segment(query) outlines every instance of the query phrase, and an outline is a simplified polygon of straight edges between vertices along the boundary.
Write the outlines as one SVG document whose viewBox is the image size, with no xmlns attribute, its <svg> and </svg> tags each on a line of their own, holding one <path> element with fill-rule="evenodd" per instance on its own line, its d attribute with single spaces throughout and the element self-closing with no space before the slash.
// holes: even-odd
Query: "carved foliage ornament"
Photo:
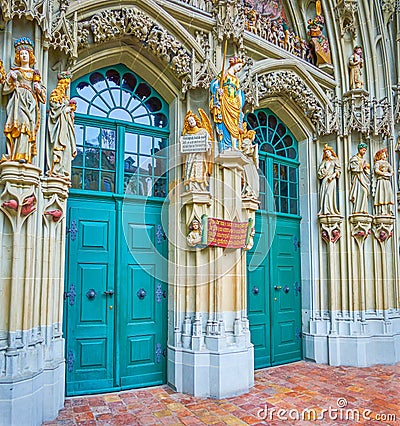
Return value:
<svg viewBox="0 0 400 426">
<path fill-rule="evenodd" d="M 323 134 L 331 133 L 338 130 L 335 126 L 327 126 L 327 117 L 336 114 L 332 107 L 328 107 L 326 112 L 310 88 L 304 82 L 301 78 L 291 71 L 279 71 L 256 77 L 257 81 L 258 99 L 275 96 L 285 95 L 291 99 L 301 108 L 312 123 L 316 126 L 318 133 Z M 332 120 L 331 117 L 329 123 L 335 122 L 338 120 Z"/>
<path fill-rule="evenodd" d="M 81 22 L 78 27 L 79 49 L 90 45 L 90 35 L 95 45 L 109 40 L 121 38 L 125 36 L 132 36 L 142 43 L 162 60 L 168 63 L 178 76 L 182 76 L 190 72 L 191 68 L 191 55 L 177 39 L 147 15 L 135 8 L 123 8 L 119 10 L 107 10 L 94 15 L 89 21 Z"/>
</svg>

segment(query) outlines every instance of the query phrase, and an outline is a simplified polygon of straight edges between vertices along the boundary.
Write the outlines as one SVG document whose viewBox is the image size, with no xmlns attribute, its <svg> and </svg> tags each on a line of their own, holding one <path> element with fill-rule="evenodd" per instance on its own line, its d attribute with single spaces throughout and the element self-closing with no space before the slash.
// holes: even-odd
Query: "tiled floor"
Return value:
<svg viewBox="0 0 400 426">
<path fill-rule="evenodd" d="M 241 396 L 220 400 L 197 398 L 174 392 L 166 386 L 162 386 L 115 393 L 67 399 L 64 407 L 55 421 L 43 423 L 47 426 L 62 425 L 103 425 L 240 425 L 333 425 L 340 424 L 348 426 L 357 424 L 378 425 L 400 425 L 400 364 L 393 366 L 377 366 L 368 368 L 334 367 L 304 362 L 291 364 L 257 371 L 255 377 L 255 385 L 249 393 Z"/>
</svg>

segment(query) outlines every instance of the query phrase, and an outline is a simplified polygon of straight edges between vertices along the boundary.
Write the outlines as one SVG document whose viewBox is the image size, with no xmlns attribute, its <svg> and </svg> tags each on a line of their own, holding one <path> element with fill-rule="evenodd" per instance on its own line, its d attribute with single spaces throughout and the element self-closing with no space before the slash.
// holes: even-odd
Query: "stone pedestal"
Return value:
<svg viewBox="0 0 400 426">
<path fill-rule="evenodd" d="M 253 199 L 243 199 L 242 192 L 244 168 L 250 160 L 238 150 L 229 150 L 223 152 L 216 158 L 212 180 L 213 193 L 208 195 L 201 193 L 185 193 L 181 195 L 180 222 L 182 226 L 180 242 L 177 246 L 175 257 L 178 261 L 174 289 L 174 329 L 174 338 L 170 340 L 168 351 L 168 383 L 177 391 L 203 397 L 225 398 L 247 392 L 254 382 L 253 347 L 251 343 L 246 308 L 246 252 L 242 248 L 234 249 L 202 245 L 195 247 L 188 246 L 184 236 L 186 228 L 194 218 L 199 220 L 204 216 L 229 221 L 246 222 L 253 217 L 259 202 Z"/>
<path fill-rule="evenodd" d="M 0 165 L 0 188 L 1 192 L 0 219 L 0 247 L 2 255 L 0 290 L 0 389 L 0 425 L 36 425 L 56 417 L 59 409 L 63 407 L 65 382 L 64 361 L 64 340 L 62 336 L 62 298 L 64 275 L 65 214 L 69 183 L 61 179 L 49 178 L 41 178 L 41 170 L 36 166 L 14 162 L 6 162 Z"/>
</svg>

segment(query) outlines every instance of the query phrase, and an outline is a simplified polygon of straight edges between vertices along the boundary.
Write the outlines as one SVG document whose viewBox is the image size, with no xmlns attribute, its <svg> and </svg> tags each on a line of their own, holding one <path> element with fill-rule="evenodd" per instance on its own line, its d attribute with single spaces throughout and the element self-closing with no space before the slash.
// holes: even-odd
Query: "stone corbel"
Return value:
<svg viewBox="0 0 400 426">
<path fill-rule="evenodd" d="M 357 0 L 340 0 L 337 2 L 336 11 L 337 19 L 339 23 L 341 31 L 341 35 L 343 38 L 346 33 L 350 33 L 353 38 L 355 38 L 357 29 L 356 26 L 356 14 L 358 11 L 358 4 Z"/>
<path fill-rule="evenodd" d="M 393 229 L 395 221 L 395 216 L 381 215 L 383 216 L 375 216 L 373 220 L 373 233 L 375 237 L 381 244 L 385 244 L 393 235 Z"/>
<path fill-rule="evenodd" d="M 13 162 L 6 162 L 0 165 L 0 185 L 4 186 L 3 191 L 0 197 L 1 202 L 0 207 L 1 211 L 8 217 L 13 228 L 14 233 L 19 233 L 27 218 L 36 211 L 37 203 L 36 191 L 39 184 L 39 180 L 41 172 L 39 168 L 30 164 L 21 164 Z"/>
<path fill-rule="evenodd" d="M 340 239 L 341 235 L 341 227 L 343 220 L 343 216 L 337 215 L 320 215 L 318 219 L 319 219 L 321 231 L 321 236 L 325 243 L 330 244 L 334 244 Z"/>
<path fill-rule="evenodd" d="M 354 214 L 350 216 L 351 229 L 351 233 L 353 237 L 356 241 L 359 246 L 361 246 L 371 233 L 372 216 L 364 214 Z"/>
<path fill-rule="evenodd" d="M 47 177 L 42 179 L 42 190 L 45 201 L 43 215 L 45 222 L 48 226 L 53 223 L 58 224 L 65 218 L 66 202 L 68 195 L 68 191 L 70 186 L 69 182 L 63 179 L 54 177 Z"/>
<path fill-rule="evenodd" d="M 382 0 L 382 9 L 385 20 L 386 24 L 387 23 L 392 19 L 394 14 L 396 10 L 396 0 Z"/>
</svg>

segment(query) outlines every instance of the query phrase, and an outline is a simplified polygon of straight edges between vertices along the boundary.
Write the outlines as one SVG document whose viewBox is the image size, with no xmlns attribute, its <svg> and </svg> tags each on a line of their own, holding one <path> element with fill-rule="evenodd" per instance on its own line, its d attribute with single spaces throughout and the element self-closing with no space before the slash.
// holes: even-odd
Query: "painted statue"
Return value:
<svg viewBox="0 0 400 426">
<path fill-rule="evenodd" d="M 214 79 L 211 83 L 210 88 L 211 94 L 210 109 L 215 123 L 219 141 L 219 148 L 221 152 L 228 149 L 239 149 L 240 145 L 240 140 L 243 133 L 243 113 L 242 109 L 245 101 L 244 94 L 240 87 L 239 79 L 236 74 L 241 71 L 244 65 L 243 60 L 236 56 L 229 59 L 229 69 L 223 70 L 219 79 Z"/>
<path fill-rule="evenodd" d="M 376 152 L 374 159 L 374 170 L 376 181 L 376 185 L 374 201 L 375 214 L 380 215 L 394 215 L 394 194 L 391 182 L 391 178 L 394 174 L 392 165 L 388 161 L 388 150 L 385 148 Z"/>
<path fill-rule="evenodd" d="M 48 162 L 49 168 L 48 175 L 69 179 L 71 178 L 71 161 L 76 155 L 76 141 L 74 127 L 74 112 L 76 108 L 76 103 L 70 100 L 67 93 L 72 76 L 69 72 L 59 73 L 57 86 L 50 95 L 49 106 L 48 137 L 49 141 L 48 148 Z"/>
<path fill-rule="evenodd" d="M 194 247 L 201 245 L 202 237 L 202 228 L 199 220 L 195 219 L 193 219 L 189 227 L 190 232 L 187 236 L 187 242 L 189 246 Z"/>
<path fill-rule="evenodd" d="M 2 161 L 10 160 L 22 163 L 31 163 L 33 158 L 37 155 L 36 138 L 39 129 L 40 117 L 39 103 L 46 103 L 46 89 L 41 83 L 41 77 L 39 71 L 32 68 L 35 63 L 34 48 L 34 43 L 28 38 L 24 37 L 15 41 L 14 45 L 15 51 L 15 63 L 16 67 L 11 68 L 6 77 L 3 87 L 3 94 L 10 94 L 11 95 L 7 105 L 7 117 L 4 130 L 7 141 L 7 157 L 3 156 Z"/>
<path fill-rule="evenodd" d="M 198 109 L 201 118 L 189 110 L 185 117 L 183 130 L 181 140 L 181 151 L 184 156 L 184 163 L 183 178 L 186 191 L 206 191 L 209 184 L 209 177 L 212 173 L 213 161 L 213 143 L 211 123 L 203 109 Z"/>
<path fill-rule="evenodd" d="M 350 200 L 353 205 L 352 213 L 354 214 L 359 213 L 368 214 L 368 199 L 370 188 L 370 166 L 364 158 L 367 151 L 367 145 L 361 142 L 358 146 L 358 153 L 351 157 L 348 168 L 351 174 L 351 181 Z"/>
<path fill-rule="evenodd" d="M 3 63 L 1 59 L 0 60 L 0 84 L 3 84 L 4 83 L 6 79 L 6 75 Z"/>
<path fill-rule="evenodd" d="M 341 173 L 341 167 L 337 156 L 332 147 L 325 145 L 323 152 L 323 156 L 322 161 L 318 169 L 318 177 L 321 181 L 320 194 L 320 208 L 319 215 L 339 215 L 340 213 L 337 207 L 336 196 L 337 181 Z"/>
<path fill-rule="evenodd" d="M 352 54 L 349 60 L 350 76 L 350 89 L 361 89 L 365 83 L 362 81 L 362 77 L 363 59 L 363 54 L 361 46 L 355 46 Z"/>
</svg>

